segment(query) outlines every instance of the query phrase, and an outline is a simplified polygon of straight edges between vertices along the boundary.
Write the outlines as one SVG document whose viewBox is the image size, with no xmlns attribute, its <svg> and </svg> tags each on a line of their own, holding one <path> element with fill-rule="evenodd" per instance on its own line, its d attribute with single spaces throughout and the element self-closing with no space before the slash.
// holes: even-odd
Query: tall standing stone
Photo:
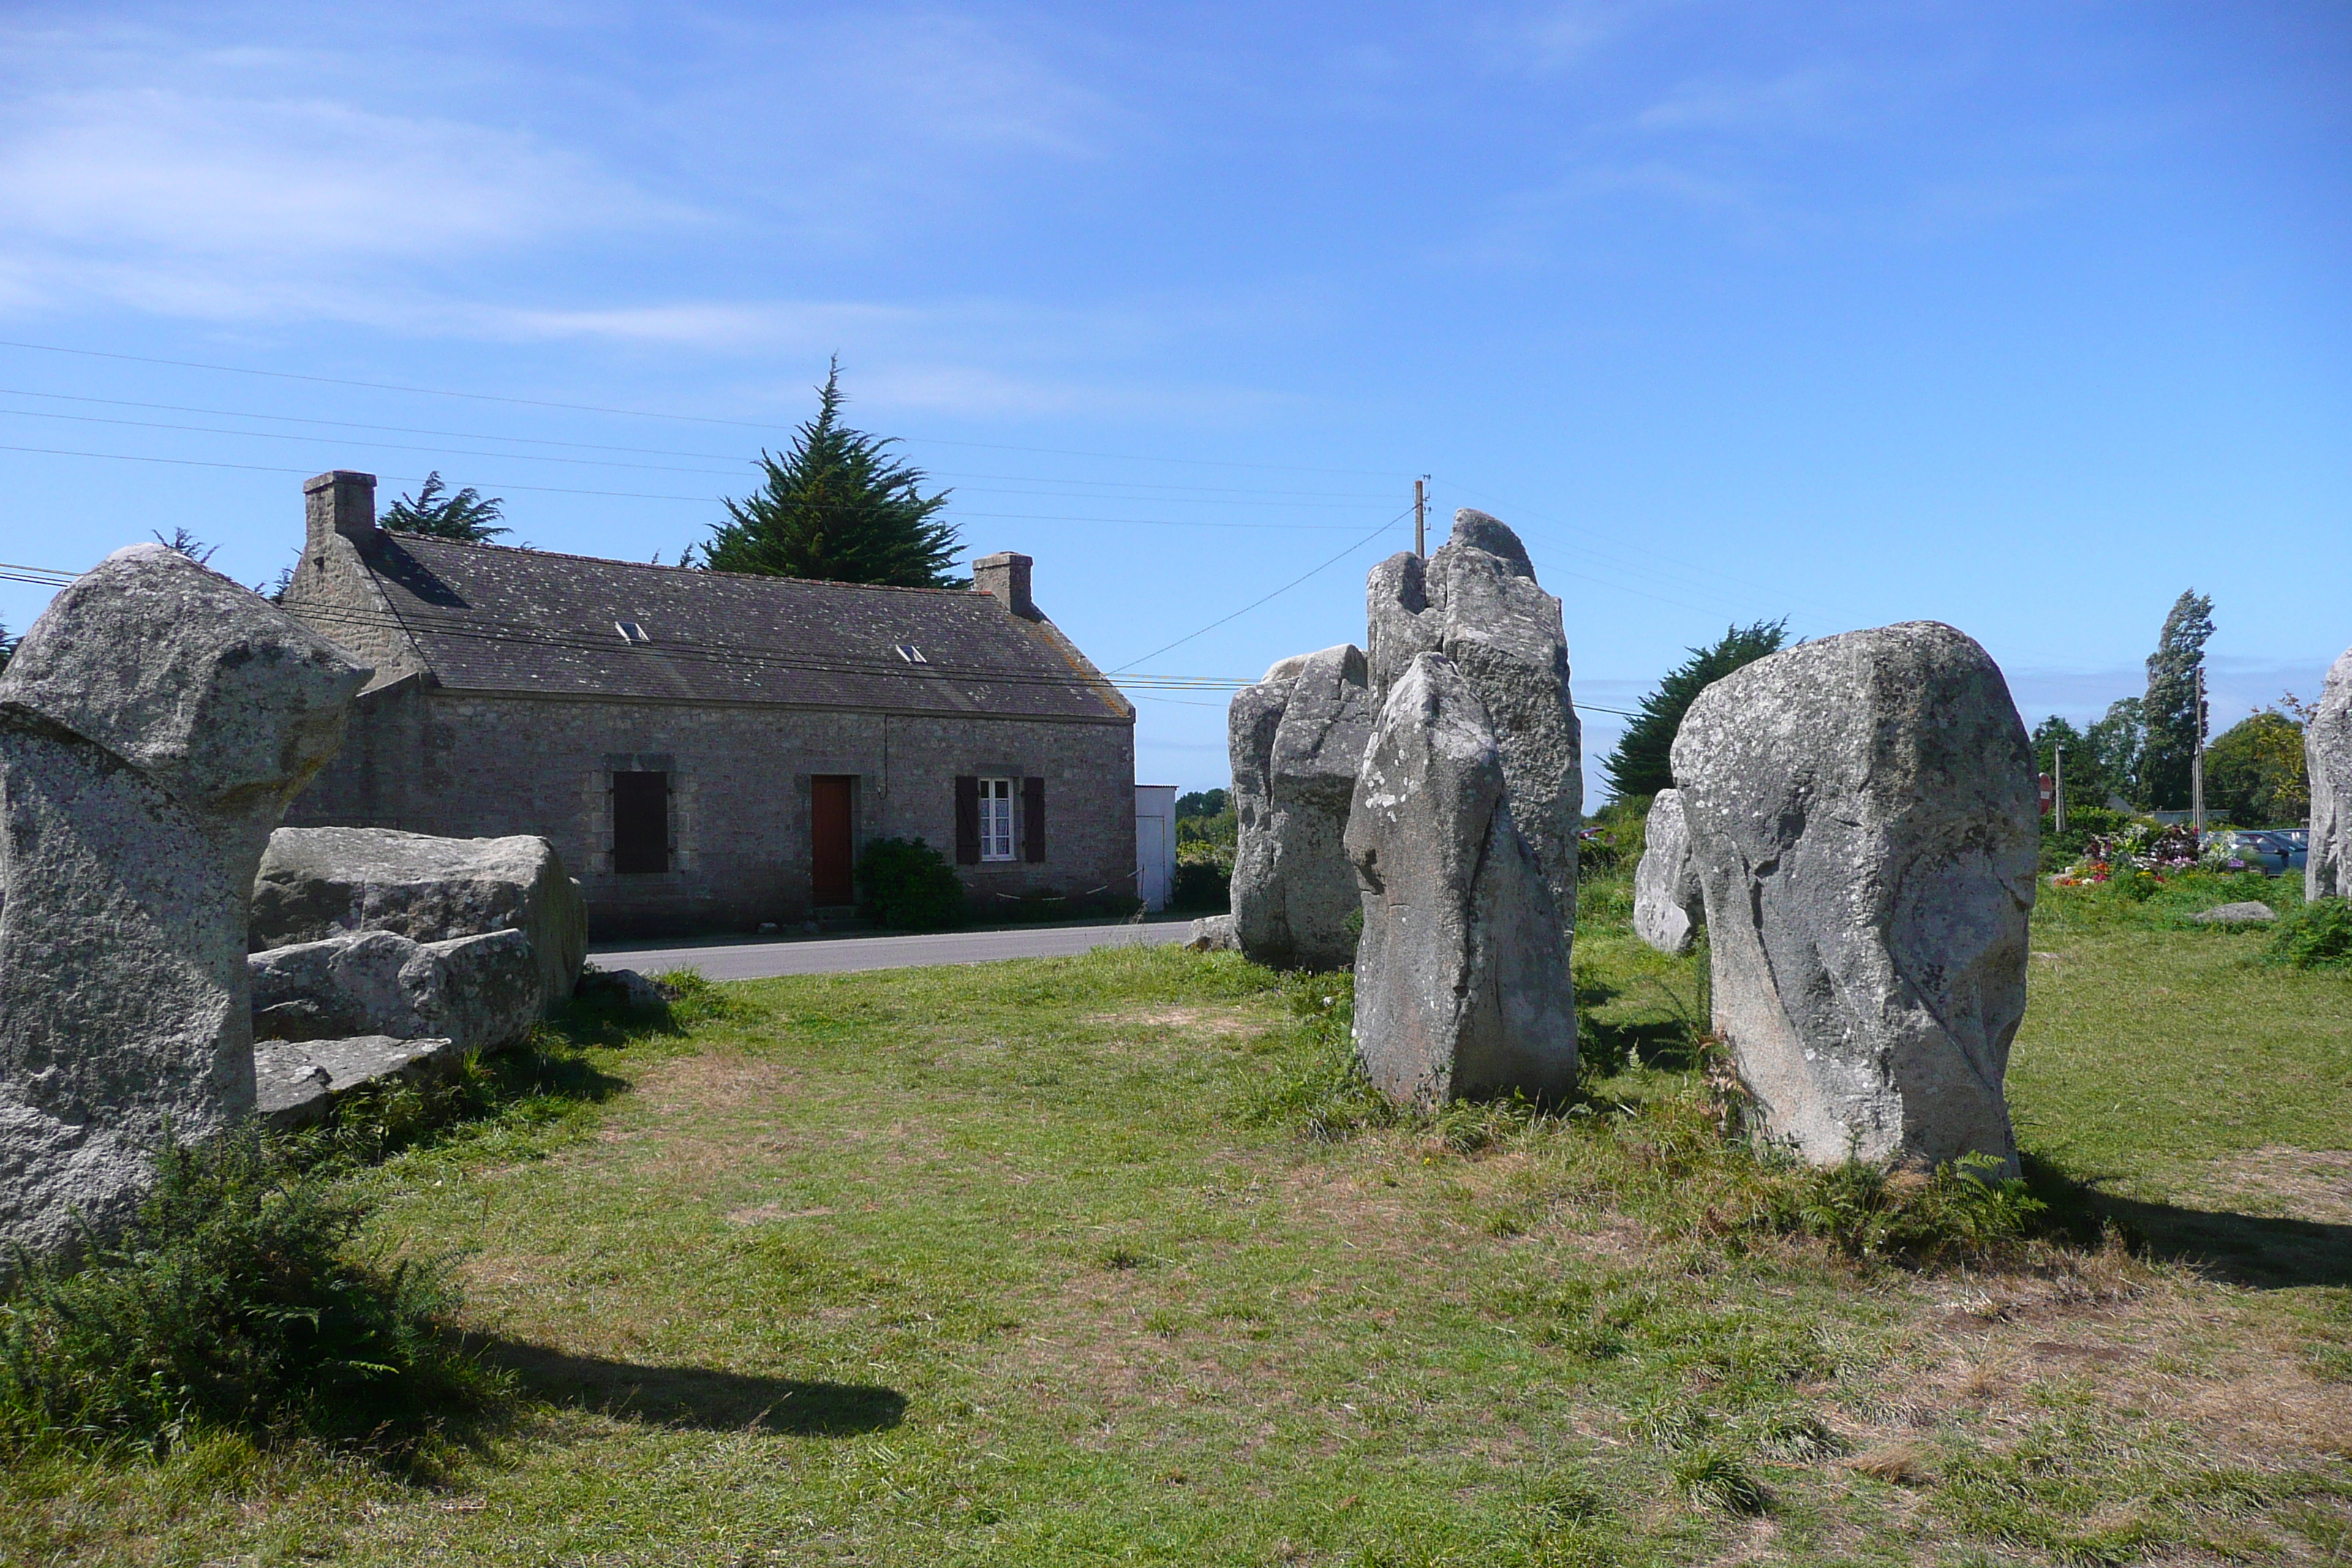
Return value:
<svg viewBox="0 0 2352 1568">
<path fill-rule="evenodd" d="M 1572 942 L 1577 895 L 1577 846 L 1581 819 L 1580 728 L 1570 695 L 1570 665 L 1559 600 L 1540 589 L 1525 548 L 1509 527 L 1481 510 L 1457 510 L 1450 541 L 1425 561 L 1408 552 L 1393 556 L 1373 568 L 1368 583 L 1368 671 L 1376 710 L 1419 653 L 1442 652 L 1477 694 L 1496 736 L 1514 822 L 1536 857 L 1560 921 L 1563 943 Z"/>
<path fill-rule="evenodd" d="M 1361 889 L 1365 924 L 1357 959 L 1355 1036 L 1358 1057 L 1376 1086 L 1396 1101 L 1430 1106 L 1453 1099 L 1518 1091 L 1536 1097 L 1563 1095 L 1576 1084 L 1577 1040 L 1566 941 L 1538 858 L 1515 821 L 1502 750 L 1486 707 L 1466 677 L 1443 654 L 1422 653 L 1391 684 L 1358 779 L 1345 841 Z"/>
<path fill-rule="evenodd" d="M 1364 655 L 1350 644 L 1279 661 L 1261 681 L 1237 693 L 1229 710 L 1229 740 L 1238 829 L 1236 858 L 1230 888 L 1234 943 L 1253 961 L 1280 967 L 1333 969 L 1352 961 L 1356 943 L 1349 921 L 1359 906 L 1355 878 L 1342 842 L 1360 765 L 1370 737 L 1371 718 Z"/>
<path fill-rule="evenodd" d="M 1998 667 L 1976 642 L 1941 623 L 1915 622 L 1829 637 L 1759 660 L 1707 686 L 1685 716 L 1671 755 L 1709 928 L 1715 1018 L 1770 1132 L 1818 1164 L 1854 1158 L 1923 1165 L 1983 1152 L 2014 1174 L 2018 1159 L 2002 1088 L 2009 1051 L 2022 1016 L 2038 844 L 2036 779 L 2028 739 Z"/>
<path fill-rule="evenodd" d="M 1687 953 L 1695 944 L 1693 931 L 1704 916 L 1703 893 L 1691 856 L 1689 835 L 1679 792 L 1671 788 L 1657 793 L 1645 822 L 1644 852 L 1635 870 L 1633 922 L 1634 933 L 1654 949 L 1675 956 Z"/>
<path fill-rule="evenodd" d="M 2305 899 L 2352 898 L 2352 649 L 2337 658 L 2328 672 L 2315 714 L 2305 730 L 2305 742 L 2311 805 L 2305 878 Z"/>
<path fill-rule="evenodd" d="M 166 1122 L 176 1138 L 198 1138 L 253 1111 L 255 1089 L 246 952 L 247 908 L 260 852 L 288 802 L 340 746 L 349 703 L 370 672 L 268 602 L 181 554 L 151 544 L 120 551 L 63 591 L 28 632 L 0 681 L 0 1242 L 41 1256 L 72 1247 L 79 1217 L 102 1233 L 136 1206 Z"/>
</svg>

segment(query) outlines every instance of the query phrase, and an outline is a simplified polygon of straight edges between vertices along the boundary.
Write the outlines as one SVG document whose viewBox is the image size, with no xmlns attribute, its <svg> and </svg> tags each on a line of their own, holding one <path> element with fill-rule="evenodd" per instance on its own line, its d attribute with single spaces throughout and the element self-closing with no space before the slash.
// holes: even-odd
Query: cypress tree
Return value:
<svg viewBox="0 0 2352 1568">
<path fill-rule="evenodd" d="M 1669 750 L 1689 705 L 1707 685 L 1736 669 L 1780 650 L 1786 642 L 1786 617 L 1779 620 L 1727 628 L 1725 637 L 1708 648 L 1688 648 L 1691 658 L 1664 677 L 1657 689 L 1641 701 L 1639 711 L 1603 765 L 1614 799 L 1651 795 L 1674 785 Z"/>
<path fill-rule="evenodd" d="M 763 488 L 744 500 L 724 500 L 730 521 L 718 525 L 700 552 L 708 569 L 849 583 L 940 587 L 967 586 L 950 571 L 960 543 L 956 526 L 936 515 L 948 504 L 948 492 L 923 495 L 924 473 L 887 455 L 895 441 L 849 428 L 839 421 L 845 396 L 839 391 L 837 359 L 831 368 L 816 417 L 800 426 L 791 450 L 781 458 L 762 450 Z"/>
<path fill-rule="evenodd" d="M 2202 740 L 2196 698 L 2197 673 L 2202 662 L 2204 645 L 2213 633 L 2210 599 L 2189 589 L 2179 596 L 2164 622 L 2158 648 L 2147 660 L 2148 682 L 2140 708 L 2144 737 L 2140 759 L 2139 799 L 2153 809 L 2184 809 L 2191 804 L 2190 761 Z"/>
</svg>

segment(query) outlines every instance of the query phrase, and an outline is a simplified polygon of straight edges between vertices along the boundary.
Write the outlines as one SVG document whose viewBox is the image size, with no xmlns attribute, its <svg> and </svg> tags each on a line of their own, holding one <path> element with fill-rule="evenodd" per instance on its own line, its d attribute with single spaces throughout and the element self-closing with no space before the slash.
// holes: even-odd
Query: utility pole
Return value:
<svg viewBox="0 0 2352 1568">
<path fill-rule="evenodd" d="M 1426 558 L 1425 540 L 1426 476 L 1414 480 L 1414 499 L 1413 503 L 1416 556 Z"/>
<path fill-rule="evenodd" d="M 2066 831 L 2066 811 L 2064 792 L 2063 762 L 2064 748 L 2062 743 L 2054 746 L 2053 763 L 2053 832 L 2062 835 Z"/>
<path fill-rule="evenodd" d="M 2200 660 L 2194 672 L 2195 707 L 2195 746 L 2192 755 L 2192 825 L 2200 845 L 2206 830 L 2206 813 L 2204 789 L 2203 752 L 2207 724 L 2204 676 Z"/>
</svg>

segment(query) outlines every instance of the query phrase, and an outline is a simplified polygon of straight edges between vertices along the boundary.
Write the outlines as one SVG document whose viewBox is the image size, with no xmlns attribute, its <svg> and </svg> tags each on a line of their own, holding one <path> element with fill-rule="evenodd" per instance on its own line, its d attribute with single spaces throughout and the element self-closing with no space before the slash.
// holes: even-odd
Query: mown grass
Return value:
<svg viewBox="0 0 2352 1568">
<path fill-rule="evenodd" d="M 0 1556 L 20 1562 L 335 1561 L 361 1563 L 1497 1564 L 2323 1560 L 2352 1532 L 2352 1304 L 2342 1277 L 2256 1290 L 2219 1283 L 2095 1225 L 2109 1197 L 2074 1180 L 2105 1173 L 2144 1210 L 2214 1159 L 2245 1148 L 2330 1149 L 2310 1096 L 2343 1080 L 2342 977 L 2263 967 L 2257 937 L 2043 919 L 2016 1099 L 2049 1197 L 2084 1205 L 2093 1226 L 1919 1254 L 1845 1244 L 1838 1215 L 1921 1213 L 1916 1187 L 1841 1195 L 1725 1136 L 1736 1106 L 1709 1078 L 1698 967 L 1633 943 L 1614 882 L 1589 888 L 1576 975 L 1594 1072 L 1577 1105 L 1465 1107 L 1432 1119 L 1389 1113 L 1343 1068 L 1345 988 L 1171 950 L 1105 950 L 1085 958 L 719 987 L 675 1034 L 579 1026 L 573 1083 L 403 1140 L 352 1174 L 384 1204 L 363 1241 L 383 1258 L 459 1256 L 468 1349 L 514 1380 L 516 1412 L 418 1477 L 365 1452 L 202 1433 L 154 1460 L 47 1454 L 0 1476 Z M 2183 1105 L 2136 1139 L 2113 1089 L 2185 1101 L 2241 1075 L 2236 1131 Z M 2110 949 L 2138 975 L 2119 988 L 2102 966 Z"/>
</svg>

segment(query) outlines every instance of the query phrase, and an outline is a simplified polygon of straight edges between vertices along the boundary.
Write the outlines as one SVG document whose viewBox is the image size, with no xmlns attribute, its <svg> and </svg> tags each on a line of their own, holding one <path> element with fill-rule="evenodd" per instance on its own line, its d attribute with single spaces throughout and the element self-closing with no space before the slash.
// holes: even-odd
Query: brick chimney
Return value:
<svg viewBox="0 0 2352 1568">
<path fill-rule="evenodd" d="M 1032 597 L 1032 557 L 1016 552 L 1005 552 L 974 559 L 971 566 L 976 588 L 995 597 L 1011 613 L 1028 619 L 1040 619 Z"/>
<path fill-rule="evenodd" d="M 311 478 L 304 482 L 307 529 L 306 553 L 317 554 L 329 538 L 339 533 L 364 552 L 374 553 L 382 536 L 375 523 L 374 504 L 375 475 L 338 469 Z"/>
</svg>

